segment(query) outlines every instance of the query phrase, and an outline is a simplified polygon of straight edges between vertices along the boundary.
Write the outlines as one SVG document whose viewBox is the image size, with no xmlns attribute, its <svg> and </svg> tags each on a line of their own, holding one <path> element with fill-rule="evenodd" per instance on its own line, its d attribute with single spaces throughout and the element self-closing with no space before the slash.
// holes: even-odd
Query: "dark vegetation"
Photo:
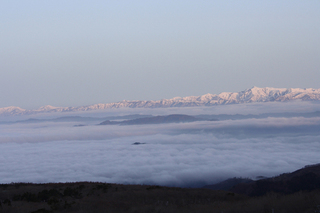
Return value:
<svg viewBox="0 0 320 213">
<path fill-rule="evenodd" d="M 201 208 L 203 212 L 207 212 L 213 208 L 222 208 L 227 203 L 231 202 L 235 203 L 248 199 L 245 196 L 223 191 L 215 191 L 207 189 L 192 189 L 168 187 L 140 185 L 124 185 L 100 183 L 82 182 L 77 183 L 54 183 L 42 184 L 20 183 L 4 184 L 0 185 L 0 202 L 1 200 L 0 212 L 12 213 L 27 212 L 32 213 L 71 212 L 131 212 L 135 213 L 140 212 L 194 212 Z"/>
<path fill-rule="evenodd" d="M 295 193 L 301 191 L 310 191 L 316 189 L 320 189 L 320 164 L 313 165 L 307 166 L 294 172 L 280 175 L 275 177 L 244 183 L 238 184 L 228 190 L 230 190 L 236 193 L 244 194 L 250 196 L 261 196 L 267 193 L 272 192 L 284 194 L 290 194 Z"/>
<path fill-rule="evenodd" d="M 226 191 L 230 190 L 235 186 L 242 183 L 250 183 L 254 181 L 248 178 L 238 178 L 234 177 L 236 178 L 231 178 L 216 184 L 211 185 L 207 185 L 202 188 L 205 188 L 215 190 L 226 190 Z"/>
<path fill-rule="evenodd" d="M 99 183 L 80 182 L 78 183 L 57 183 L 39 184 L 17 183 L 0 185 L 0 212 L 9 213 L 43 213 L 66 212 L 92 212 L 96 213 L 115 212 L 143 213 L 160 212 L 176 213 L 183 212 L 199 212 L 204 213 L 215 212 L 219 213 L 254 212 L 276 212 L 294 212 L 300 213 L 307 212 L 320 212 L 320 190 L 302 191 L 286 195 L 279 193 L 270 192 L 262 196 L 251 197 L 234 193 L 233 192 L 205 189 L 175 188 L 169 187 L 138 185 L 123 185 Z"/>
<path fill-rule="evenodd" d="M 102 213 L 123 212 L 136 213 L 163 212 L 167 213 L 192 212 L 207 213 L 212 212 L 237 213 L 241 212 L 248 213 L 258 212 L 265 213 L 311 213 L 320 212 L 320 165 L 314 165 L 303 168 L 292 173 L 285 174 L 272 178 L 255 181 L 249 181 L 248 179 L 234 178 L 215 186 L 231 187 L 230 191 L 216 190 L 206 189 L 165 187 L 159 186 L 137 185 L 127 185 L 87 182 L 71 183 L 56 183 L 40 184 L 22 183 L 0 184 L 0 212 L 11 213 L 35 213 L 76 212 L 82 213 L 87 212 Z"/>
</svg>

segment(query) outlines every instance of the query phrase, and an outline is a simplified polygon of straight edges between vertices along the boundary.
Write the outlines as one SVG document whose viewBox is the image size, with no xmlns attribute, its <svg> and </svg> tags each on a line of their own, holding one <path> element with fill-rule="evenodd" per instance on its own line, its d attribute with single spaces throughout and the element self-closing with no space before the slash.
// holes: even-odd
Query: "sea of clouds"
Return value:
<svg viewBox="0 0 320 213">
<path fill-rule="evenodd" d="M 142 125 L 129 125 L 125 126 L 113 125 L 99 126 L 97 121 L 75 122 L 58 122 L 46 121 L 42 122 L 4 123 L 0 124 L 0 183 L 23 182 L 34 182 L 38 183 L 55 182 L 96 181 L 126 184 L 151 184 L 171 186 L 196 187 L 215 183 L 231 177 L 244 177 L 255 178 L 259 176 L 272 176 L 287 172 L 291 172 L 306 165 L 320 163 L 320 117 L 269 117 L 261 119 L 228 120 L 220 121 L 200 121 L 189 123 L 181 123 Z M 43 119 L 66 116 L 101 117 L 120 115 L 137 114 L 167 115 L 177 113 L 193 115 L 204 114 L 258 114 L 270 112 L 314 112 L 320 109 L 320 104 L 315 102 L 295 102 L 293 103 L 271 103 L 245 104 L 209 107 L 153 109 L 112 109 L 103 111 L 48 114 L 40 114 L 31 116 L 3 118 L 2 120 L 23 120 L 31 118 Z M 78 127 L 73 126 L 80 124 L 86 125 Z M 139 141 L 141 145 L 132 145 Z"/>
</svg>

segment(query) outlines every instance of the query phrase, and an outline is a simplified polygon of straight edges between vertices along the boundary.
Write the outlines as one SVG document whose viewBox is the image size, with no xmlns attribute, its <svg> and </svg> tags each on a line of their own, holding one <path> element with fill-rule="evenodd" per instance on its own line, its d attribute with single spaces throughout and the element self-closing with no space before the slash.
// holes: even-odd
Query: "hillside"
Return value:
<svg viewBox="0 0 320 213">
<path fill-rule="evenodd" d="M 240 183 L 229 190 L 236 193 L 243 194 L 250 196 L 260 196 L 272 192 L 284 194 L 290 194 L 302 191 L 320 190 L 320 163 L 315 165 L 310 165 L 298 170 L 291 173 L 282 174 L 278 176 L 270 178 L 255 181 L 247 183 Z"/>
</svg>

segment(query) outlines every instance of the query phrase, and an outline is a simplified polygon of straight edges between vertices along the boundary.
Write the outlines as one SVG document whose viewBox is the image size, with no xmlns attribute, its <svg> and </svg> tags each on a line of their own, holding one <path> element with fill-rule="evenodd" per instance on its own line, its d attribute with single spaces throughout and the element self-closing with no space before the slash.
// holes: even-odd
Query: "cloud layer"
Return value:
<svg viewBox="0 0 320 213">
<path fill-rule="evenodd" d="M 83 181 L 97 181 L 117 183 L 144 184 L 157 184 L 161 185 L 193 187 L 216 183 L 224 179 L 236 176 L 255 178 L 257 176 L 271 176 L 301 168 L 305 165 L 319 163 L 320 141 L 320 117 L 306 118 L 297 117 L 293 118 L 273 118 L 217 121 L 213 122 L 206 121 L 189 123 L 150 125 L 116 126 L 97 126 L 92 122 L 85 123 L 89 126 L 73 127 L 78 122 L 57 122 L 2 124 L 0 131 L 0 183 L 21 182 L 60 182 Z M 136 145 L 131 145 L 135 142 L 141 142 L 146 144 Z"/>
</svg>

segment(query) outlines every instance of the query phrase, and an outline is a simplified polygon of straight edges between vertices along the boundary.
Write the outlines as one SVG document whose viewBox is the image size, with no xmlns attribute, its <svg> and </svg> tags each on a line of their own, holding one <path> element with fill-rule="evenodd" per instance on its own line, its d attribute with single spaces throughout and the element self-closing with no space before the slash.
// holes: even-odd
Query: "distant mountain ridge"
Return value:
<svg viewBox="0 0 320 213">
<path fill-rule="evenodd" d="M 141 118 L 132 119 L 128 120 L 120 121 L 113 121 L 107 120 L 99 124 L 100 125 L 133 125 L 152 124 L 156 124 L 171 123 L 190 122 L 199 121 L 204 119 L 194 117 L 194 116 L 185 115 L 181 114 L 170 114 L 172 115 L 162 116 L 153 116 Z"/>
<path fill-rule="evenodd" d="M 140 100 L 130 101 L 125 100 L 119 102 L 103 104 L 98 104 L 76 107 L 55 107 L 48 105 L 35 110 L 28 110 L 13 106 L 9 107 L 0 108 L 0 115 L 4 116 L 17 115 L 23 115 L 50 112 L 64 112 L 87 111 L 104 109 L 115 108 L 157 108 L 180 107 L 209 106 L 229 104 L 249 103 L 258 102 L 282 102 L 294 100 L 313 101 L 320 101 L 320 89 L 306 88 L 308 89 L 292 88 L 288 89 L 284 88 L 276 88 L 266 87 L 264 88 L 254 87 L 240 92 L 224 92 L 217 95 L 215 94 L 207 94 L 200 96 L 177 97 L 170 99 L 164 99 L 153 101 L 138 101 Z"/>
</svg>

